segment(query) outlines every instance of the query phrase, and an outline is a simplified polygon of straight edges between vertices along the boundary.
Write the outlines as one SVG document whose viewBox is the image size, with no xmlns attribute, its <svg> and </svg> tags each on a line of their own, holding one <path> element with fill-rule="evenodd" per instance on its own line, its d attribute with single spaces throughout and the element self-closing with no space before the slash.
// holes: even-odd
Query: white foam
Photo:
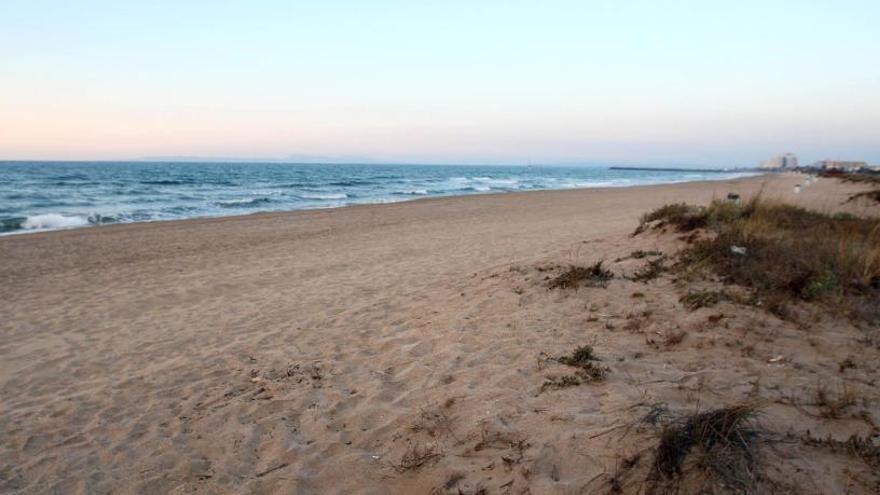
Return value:
<svg viewBox="0 0 880 495">
<path fill-rule="evenodd" d="M 520 183 L 520 179 L 494 179 L 489 178 L 485 179 L 479 179 L 482 181 L 493 185 L 504 186 L 509 186 L 516 185 Z"/>
<path fill-rule="evenodd" d="M 414 190 L 402 191 L 402 194 L 413 195 L 427 195 L 428 191 L 425 189 L 416 189 Z"/>
<path fill-rule="evenodd" d="M 345 199 L 348 198 L 348 194 L 343 193 L 313 194 L 305 193 L 299 196 L 304 199 L 325 200 Z"/>
<path fill-rule="evenodd" d="M 27 217 L 22 224 L 22 228 L 30 230 L 41 229 L 56 229 L 78 227 L 88 225 L 88 218 L 72 216 L 65 216 L 58 214 L 41 214 Z"/>
</svg>

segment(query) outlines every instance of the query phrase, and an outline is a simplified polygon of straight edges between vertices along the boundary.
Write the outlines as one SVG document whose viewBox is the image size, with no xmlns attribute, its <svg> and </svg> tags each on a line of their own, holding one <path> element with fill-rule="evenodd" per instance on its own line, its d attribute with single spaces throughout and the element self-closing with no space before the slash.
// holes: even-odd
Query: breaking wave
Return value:
<svg viewBox="0 0 880 495">
<path fill-rule="evenodd" d="M 303 199 L 314 200 L 331 200 L 346 199 L 350 196 L 345 193 L 303 193 L 298 196 Z"/>
<path fill-rule="evenodd" d="M 259 198 L 241 199 L 222 201 L 216 202 L 215 205 L 224 208 L 240 208 L 255 207 L 273 202 L 270 198 L 264 197 L 257 197 Z"/>
</svg>

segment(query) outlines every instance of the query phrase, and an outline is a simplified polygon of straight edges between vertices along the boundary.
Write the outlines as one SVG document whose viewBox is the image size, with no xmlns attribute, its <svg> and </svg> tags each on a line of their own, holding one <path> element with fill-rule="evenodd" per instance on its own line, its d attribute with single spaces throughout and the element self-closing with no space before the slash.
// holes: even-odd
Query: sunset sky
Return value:
<svg viewBox="0 0 880 495">
<path fill-rule="evenodd" d="M 827 157 L 880 162 L 880 1 L 506 1 L 427 2 L 257 1 L 244 2 L 0 0 L 0 159 L 127 159 L 158 156 L 280 158 L 289 156 L 422 163 L 601 163 L 750 165 L 773 154 L 793 151 L 805 162 Z"/>
</svg>

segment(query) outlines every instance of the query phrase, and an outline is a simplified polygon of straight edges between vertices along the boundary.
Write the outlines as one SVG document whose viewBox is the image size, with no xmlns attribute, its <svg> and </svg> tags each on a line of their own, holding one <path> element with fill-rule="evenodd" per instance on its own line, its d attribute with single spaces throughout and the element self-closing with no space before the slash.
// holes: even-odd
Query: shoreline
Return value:
<svg viewBox="0 0 880 495">
<path fill-rule="evenodd" d="M 334 206 L 309 207 L 289 210 L 265 211 L 259 211 L 237 214 L 171 219 L 163 219 L 128 222 L 122 222 L 102 224 L 87 224 L 64 228 L 40 229 L 23 229 L 0 233 L 0 243 L 4 237 L 43 234 L 57 232 L 88 230 L 99 228 L 103 229 L 122 226 L 161 223 L 194 221 L 246 217 L 262 215 L 289 214 L 300 212 L 336 210 L 355 207 L 374 206 L 415 202 L 435 199 L 489 196 L 528 193 L 541 193 L 550 192 L 639 188 L 681 184 L 725 182 L 766 176 L 771 174 L 751 171 L 737 177 L 729 178 L 685 180 L 646 184 L 593 186 L 553 189 L 541 189 L 489 192 L 479 192 L 460 194 L 446 194 L 428 195 L 424 197 L 403 198 L 398 201 L 387 201 L 356 203 Z M 719 173 L 737 173 L 728 171 L 719 171 Z"/>
</svg>

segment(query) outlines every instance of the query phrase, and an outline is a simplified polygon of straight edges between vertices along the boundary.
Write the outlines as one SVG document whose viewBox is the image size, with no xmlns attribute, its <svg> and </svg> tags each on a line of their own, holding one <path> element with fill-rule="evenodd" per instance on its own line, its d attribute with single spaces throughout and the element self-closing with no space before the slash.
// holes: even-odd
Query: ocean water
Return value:
<svg viewBox="0 0 880 495">
<path fill-rule="evenodd" d="M 46 162 L 0 162 L 0 234 L 21 233 L 109 224 L 248 214 L 260 212 L 337 207 L 355 204 L 395 202 L 424 197 L 586 187 L 611 187 L 725 178 L 744 174 L 730 173 L 611 170 L 607 167 L 364 165 L 251 163 Z"/>
</svg>

